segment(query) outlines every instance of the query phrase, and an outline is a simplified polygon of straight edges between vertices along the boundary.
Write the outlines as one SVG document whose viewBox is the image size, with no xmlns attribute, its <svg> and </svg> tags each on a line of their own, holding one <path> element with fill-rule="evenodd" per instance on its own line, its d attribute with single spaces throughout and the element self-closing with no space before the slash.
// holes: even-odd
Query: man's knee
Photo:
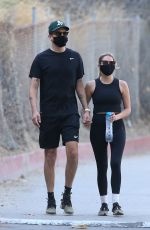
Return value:
<svg viewBox="0 0 150 230">
<path fill-rule="evenodd" d="M 46 149 L 45 152 L 45 160 L 50 163 L 53 164 L 55 164 L 57 152 L 57 149 Z"/>
<path fill-rule="evenodd" d="M 68 147 L 67 145 L 67 159 L 74 161 L 78 160 L 78 148 L 76 144 L 71 145 L 71 143 Z"/>
</svg>

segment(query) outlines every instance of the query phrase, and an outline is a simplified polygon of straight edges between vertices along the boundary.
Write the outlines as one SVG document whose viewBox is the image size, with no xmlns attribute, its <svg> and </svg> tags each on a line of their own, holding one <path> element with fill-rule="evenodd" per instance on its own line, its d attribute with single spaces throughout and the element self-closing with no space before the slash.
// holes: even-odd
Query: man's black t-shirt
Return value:
<svg viewBox="0 0 150 230">
<path fill-rule="evenodd" d="M 49 49 L 37 55 L 34 60 L 32 64 L 30 72 L 29 77 L 40 78 L 40 111 L 42 115 L 51 116 L 55 116 L 60 114 L 67 115 L 74 113 L 78 113 L 77 102 L 76 98 L 75 93 L 76 84 L 78 79 L 83 77 L 84 72 L 83 63 L 79 53 L 67 48 L 64 52 L 60 53 L 55 52 Z"/>
</svg>

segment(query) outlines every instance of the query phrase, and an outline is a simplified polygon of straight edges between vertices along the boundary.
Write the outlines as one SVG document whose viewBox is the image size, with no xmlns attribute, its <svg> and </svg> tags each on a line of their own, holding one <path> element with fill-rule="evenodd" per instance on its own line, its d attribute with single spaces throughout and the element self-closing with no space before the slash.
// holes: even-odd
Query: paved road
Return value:
<svg viewBox="0 0 150 230">
<path fill-rule="evenodd" d="M 0 185 L 0 229 L 19 229 L 23 230 L 30 229 L 34 230 L 35 226 L 39 229 L 52 229 L 60 229 L 60 227 L 56 227 L 57 223 L 61 223 L 68 226 L 61 227 L 61 229 L 70 229 L 72 224 L 86 223 L 90 226 L 95 223 L 99 224 L 99 226 L 119 227 L 121 230 L 121 226 L 136 227 L 138 223 L 142 227 L 150 227 L 150 184 L 149 180 L 150 170 L 150 154 L 147 155 L 124 157 L 122 164 L 122 177 L 121 204 L 125 213 L 125 216 L 118 218 L 113 217 L 110 210 L 109 217 L 102 217 L 96 216 L 100 207 L 100 201 L 96 181 L 96 169 L 95 162 L 91 161 L 83 164 L 79 164 L 79 166 L 73 188 L 72 200 L 75 211 L 75 216 L 66 216 L 59 207 L 64 184 L 64 169 L 61 167 L 57 167 L 56 172 L 56 191 L 55 191 L 57 203 L 57 215 L 51 216 L 45 214 L 46 204 L 46 189 L 43 174 L 43 170 L 41 169 L 15 181 L 9 181 Z M 13 220 L 13 224 L 25 221 L 26 225 L 9 225 Z M 109 187 L 109 205 L 111 211 L 111 195 L 110 186 Z M 48 224 L 52 224 L 55 226 L 43 225 L 44 227 L 39 228 L 39 223 Z M 109 182 L 110 180 L 110 169 L 108 174 Z M 31 222 L 37 225 L 29 225 Z M 6 225 L 3 223 L 9 223 Z M 93 227 L 88 227 L 89 229 Z"/>
<path fill-rule="evenodd" d="M 43 226 L 27 225 L 14 225 L 6 224 L 8 225 L 4 224 L 6 225 L 0 225 L 0 229 L 3 230 L 11 230 L 9 229 L 14 230 L 72 230 L 70 229 L 75 230 L 80 228 L 73 228 L 70 226 L 52 226 L 46 225 L 48 226 L 44 225 Z M 85 229 L 90 230 L 105 230 L 103 229 L 107 230 L 108 228 L 107 229 L 102 227 L 101 228 L 99 227 L 88 227 L 84 229 L 87 230 Z M 116 228 L 112 227 L 114 228 L 109 228 L 109 230 L 123 230 L 126 228 Z M 133 228 L 128 228 L 128 230 L 133 230 Z M 139 230 L 139 228 L 134 228 L 134 230 Z"/>
</svg>

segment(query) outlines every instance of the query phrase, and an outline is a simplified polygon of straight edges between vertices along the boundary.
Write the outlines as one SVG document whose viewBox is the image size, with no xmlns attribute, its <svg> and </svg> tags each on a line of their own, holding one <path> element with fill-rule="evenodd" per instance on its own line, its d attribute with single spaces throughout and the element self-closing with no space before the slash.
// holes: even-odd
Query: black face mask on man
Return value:
<svg viewBox="0 0 150 230">
<path fill-rule="evenodd" d="M 53 40 L 54 44 L 58 46 L 58 47 L 62 47 L 65 46 L 68 40 L 68 37 L 64 36 L 56 36 L 58 37 L 53 37 Z"/>
<path fill-rule="evenodd" d="M 110 64 L 100 65 L 100 70 L 104 75 L 108 76 L 112 74 L 115 69 L 115 64 L 111 64 L 113 63 Z"/>
</svg>

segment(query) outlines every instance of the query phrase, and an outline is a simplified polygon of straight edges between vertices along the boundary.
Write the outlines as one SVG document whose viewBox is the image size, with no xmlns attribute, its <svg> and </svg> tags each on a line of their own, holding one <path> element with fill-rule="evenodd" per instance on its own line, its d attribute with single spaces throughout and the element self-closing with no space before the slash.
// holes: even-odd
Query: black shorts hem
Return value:
<svg viewBox="0 0 150 230">
<path fill-rule="evenodd" d="M 66 139 L 64 143 L 63 141 L 63 146 L 65 146 L 67 142 L 73 141 L 79 143 L 79 140 L 72 139 L 68 139 L 67 141 Z"/>
<path fill-rule="evenodd" d="M 40 146 L 41 149 L 52 149 L 60 147 L 58 146 L 47 146 L 49 147 L 45 146 Z"/>
</svg>

